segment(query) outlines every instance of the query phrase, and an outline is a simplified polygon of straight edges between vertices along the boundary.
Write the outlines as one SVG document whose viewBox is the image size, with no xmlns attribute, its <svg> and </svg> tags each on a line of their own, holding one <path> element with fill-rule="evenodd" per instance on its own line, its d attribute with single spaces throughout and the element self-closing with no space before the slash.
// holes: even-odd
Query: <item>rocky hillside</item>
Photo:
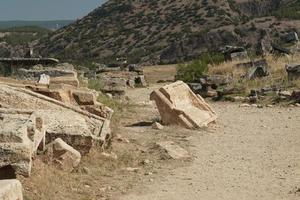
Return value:
<svg viewBox="0 0 300 200">
<path fill-rule="evenodd" d="M 256 49 L 261 40 L 275 40 L 280 42 L 280 37 L 292 30 L 298 32 L 300 28 L 300 0 L 184 0 L 111 0 L 93 11 L 87 16 L 60 30 L 40 40 L 37 47 L 42 55 L 53 56 L 67 60 L 97 60 L 101 62 L 110 62 L 117 57 L 127 57 L 130 62 L 141 62 L 150 64 L 163 63 L 171 63 L 194 58 L 205 52 L 217 52 L 223 45 L 242 45 L 248 48 Z"/>
</svg>

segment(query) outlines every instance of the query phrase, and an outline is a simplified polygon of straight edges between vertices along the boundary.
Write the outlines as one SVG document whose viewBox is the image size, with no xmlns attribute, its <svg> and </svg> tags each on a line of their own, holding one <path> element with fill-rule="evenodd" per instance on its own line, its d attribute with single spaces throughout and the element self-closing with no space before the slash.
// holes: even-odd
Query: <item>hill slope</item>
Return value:
<svg viewBox="0 0 300 200">
<path fill-rule="evenodd" d="M 161 0 L 154 1 L 148 0 L 111 0 L 101 6 L 82 19 L 77 21 L 70 25 L 55 32 L 48 37 L 41 39 L 37 47 L 42 55 L 55 56 L 63 59 L 96 60 L 103 62 L 109 62 L 117 57 L 124 56 L 129 58 L 130 62 L 170 63 L 197 57 L 203 52 L 214 51 L 227 44 L 232 45 L 241 45 L 254 49 L 259 41 L 265 37 L 277 40 L 285 33 L 292 30 L 297 31 L 300 26 L 300 14 L 296 11 L 300 10 L 300 0 L 264 0 L 260 1 L 252 0 Z"/>
</svg>

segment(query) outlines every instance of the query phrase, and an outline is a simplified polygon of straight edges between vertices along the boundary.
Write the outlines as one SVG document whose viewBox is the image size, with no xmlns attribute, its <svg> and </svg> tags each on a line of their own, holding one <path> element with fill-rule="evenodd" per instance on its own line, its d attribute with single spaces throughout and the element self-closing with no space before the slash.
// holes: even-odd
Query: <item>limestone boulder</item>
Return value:
<svg viewBox="0 0 300 200">
<path fill-rule="evenodd" d="M 32 159 L 33 156 L 36 152 L 39 146 L 43 148 L 45 141 L 45 131 L 43 121 L 40 117 L 36 117 L 35 113 L 31 111 L 17 110 L 4 109 L 0 109 L 1 116 L 0 123 L 0 171 L 6 169 L 5 167 L 9 166 L 13 168 L 15 174 L 19 174 L 25 176 L 30 176 L 31 171 Z"/>
<path fill-rule="evenodd" d="M 60 168 L 67 171 L 71 171 L 76 167 L 78 166 L 81 160 L 81 154 L 71 146 L 69 145 L 60 138 L 58 138 L 46 146 L 46 151 L 52 162 Z"/>
<path fill-rule="evenodd" d="M 204 100 L 201 96 L 196 94 L 192 92 L 188 85 L 181 81 L 176 82 L 171 84 L 163 87 L 158 90 L 153 91 L 150 96 L 150 100 L 155 101 L 159 112 L 161 116 L 163 124 L 167 125 L 170 124 L 180 125 L 190 129 L 194 129 L 208 126 L 209 124 L 217 119 L 217 115 L 212 109 Z"/>
<path fill-rule="evenodd" d="M 23 190 L 20 181 L 13 179 L 9 180 L 0 180 L 0 199 L 3 200 L 23 200 L 23 196 L 22 191 Z"/>
<path fill-rule="evenodd" d="M 79 105 L 94 105 L 96 101 L 96 99 L 93 93 L 86 91 L 72 91 L 72 94 L 75 100 L 78 104 Z"/>
</svg>

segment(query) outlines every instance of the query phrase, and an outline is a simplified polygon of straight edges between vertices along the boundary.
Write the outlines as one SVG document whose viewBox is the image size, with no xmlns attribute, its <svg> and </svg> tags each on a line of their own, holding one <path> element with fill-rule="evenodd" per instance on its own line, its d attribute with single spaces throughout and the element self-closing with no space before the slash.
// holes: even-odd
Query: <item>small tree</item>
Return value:
<svg viewBox="0 0 300 200">
<path fill-rule="evenodd" d="M 190 82 L 199 78 L 205 74 L 208 70 L 208 63 L 199 59 L 195 60 L 190 63 L 186 64 L 179 64 L 177 67 L 177 79 L 181 80 L 185 82 Z"/>
<path fill-rule="evenodd" d="M 186 82 L 190 82 L 194 81 L 198 79 L 206 73 L 208 72 L 208 64 L 213 65 L 218 64 L 224 61 L 224 56 L 220 54 L 215 54 L 211 55 L 207 53 L 203 54 L 197 59 L 189 63 L 179 64 L 177 67 L 177 79 Z"/>
</svg>

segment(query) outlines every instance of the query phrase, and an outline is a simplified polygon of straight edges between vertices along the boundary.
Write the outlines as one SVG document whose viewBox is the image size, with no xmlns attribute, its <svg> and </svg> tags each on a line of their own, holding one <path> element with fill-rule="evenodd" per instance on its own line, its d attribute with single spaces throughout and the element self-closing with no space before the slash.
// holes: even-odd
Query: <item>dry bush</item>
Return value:
<svg viewBox="0 0 300 200">
<path fill-rule="evenodd" d="M 236 65 L 239 63 L 249 62 L 249 60 L 244 60 L 237 62 L 238 61 L 232 62 L 226 62 L 219 65 L 210 66 L 208 74 L 213 75 L 228 75 L 233 78 L 233 82 L 231 86 L 237 87 L 245 89 L 245 93 L 248 93 L 252 89 L 259 89 L 265 87 L 275 86 L 279 86 L 282 88 L 295 87 L 300 88 L 300 81 L 295 81 L 289 82 L 287 79 L 287 73 L 285 68 L 285 64 L 300 63 L 300 55 L 289 56 L 276 58 L 270 55 L 266 59 L 269 65 L 269 69 L 270 75 L 259 79 L 250 80 L 241 78 L 246 74 L 248 69 L 245 67 L 237 67 Z"/>
</svg>

